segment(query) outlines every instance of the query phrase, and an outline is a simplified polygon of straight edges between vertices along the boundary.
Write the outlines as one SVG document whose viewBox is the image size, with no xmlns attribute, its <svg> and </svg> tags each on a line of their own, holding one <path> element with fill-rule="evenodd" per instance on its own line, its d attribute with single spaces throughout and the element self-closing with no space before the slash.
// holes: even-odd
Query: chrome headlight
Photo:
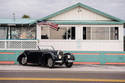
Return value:
<svg viewBox="0 0 125 83">
<path fill-rule="evenodd" d="M 69 55 L 67 55 L 67 58 L 71 58 L 71 56 Z"/>
<path fill-rule="evenodd" d="M 62 59 L 63 55 L 63 51 L 57 51 L 58 58 L 61 59 Z"/>
<path fill-rule="evenodd" d="M 58 58 L 61 59 L 63 57 L 60 55 L 58 55 Z"/>
</svg>

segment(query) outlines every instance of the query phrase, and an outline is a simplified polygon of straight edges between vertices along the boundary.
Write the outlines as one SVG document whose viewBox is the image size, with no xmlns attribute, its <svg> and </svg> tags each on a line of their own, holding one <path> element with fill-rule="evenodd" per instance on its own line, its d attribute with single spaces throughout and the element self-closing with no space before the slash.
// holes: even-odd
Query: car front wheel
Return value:
<svg viewBox="0 0 125 83">
<path fill-rule="evenodd" d="M 70 63 L 66 62 L 65 65 L 67 68 L 71 68 L 73 64 L 74 63 Z"/>
<path fill-rule="evenodd" d="M 49 58 L 47 64 L 49 68 L 53 68 L 54 66 L 54 62 L 52 58 Z"/>
<path fill-rule="evenodd" d="M 20 58 L 22 59 L 18 62 L 22 65 L 26 65 L 27 63 L 27 57 L 24 56 Z"/>
</svg>

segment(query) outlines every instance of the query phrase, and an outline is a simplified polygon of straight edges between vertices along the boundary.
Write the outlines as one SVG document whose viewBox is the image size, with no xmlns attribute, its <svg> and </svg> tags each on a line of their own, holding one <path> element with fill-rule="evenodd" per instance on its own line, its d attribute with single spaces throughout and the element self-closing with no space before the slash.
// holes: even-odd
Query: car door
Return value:
<svg viewBox="0 0 125 83">
<path fill-rule="evenodd" d="M 38 50 L 32 50 L 34 51 L 30 51 L 28 57 L 28 62 L 33 63 L 38 63 L 39 59 L 39 54 Z"/>
</svg>

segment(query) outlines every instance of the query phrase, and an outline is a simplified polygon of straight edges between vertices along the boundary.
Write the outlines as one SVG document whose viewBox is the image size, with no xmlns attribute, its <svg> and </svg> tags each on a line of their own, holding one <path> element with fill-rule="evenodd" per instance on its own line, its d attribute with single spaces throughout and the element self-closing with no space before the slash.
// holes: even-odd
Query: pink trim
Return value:
<svg viewBox="0 0 125 83">
<path fill-rule="evenodd" d="M 14 64 L 16 62 L 12 61 L 0 61 L 0 64 Z"/>
<path fill-rule="evenodd" d="M 104 64 L 125 64 L 125 63 L 119 63 L 108 62 L 106 63 Z"/>
<path fill-rule="evenodd" d="M 74 62 L 74 64 L 100 64 L 100 62 Z"/>
<path fill-rule="evenodd" d="M 0 52 L 0 54 L 15 54 L 17 53 L 11 52 Z"/>
<path fill-rule="evenodd" d="M 80 55 L 78 54 L 83 55 L 99 55 L 99 53 L 72 53 L 72 54 L 76 55 Z"/>
<path fill-rule="evenodd" d="M 107 53 L 105 54 L 103 55 L 125 55 L 125 54 L 121 53 Z"/>
</svg>

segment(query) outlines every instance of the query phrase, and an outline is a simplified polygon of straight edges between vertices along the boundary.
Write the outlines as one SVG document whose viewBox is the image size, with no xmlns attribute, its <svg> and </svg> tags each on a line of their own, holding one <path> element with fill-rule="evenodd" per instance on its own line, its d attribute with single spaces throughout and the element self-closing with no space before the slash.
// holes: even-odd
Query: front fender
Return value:
<svg viewBox="0 0 125 83">
<path fill-rule="evenodd" d="M 54 60 L 56 60 L 56 55 L 55 57 L 54 53 L 49 52 L 47 55 L 49 55 L 46 57 L 50 58 L 50 57 Z"/>
<path fill-rule="evenodd" d="M 75 60 L 75 58 L 73 54 L 69 53 L 65 53 L 64 56 L 64 58 L 67 58 L 67 55 L 70 55 L 72 57 L 69 59 L 74 60 Z"/>
</svg>

